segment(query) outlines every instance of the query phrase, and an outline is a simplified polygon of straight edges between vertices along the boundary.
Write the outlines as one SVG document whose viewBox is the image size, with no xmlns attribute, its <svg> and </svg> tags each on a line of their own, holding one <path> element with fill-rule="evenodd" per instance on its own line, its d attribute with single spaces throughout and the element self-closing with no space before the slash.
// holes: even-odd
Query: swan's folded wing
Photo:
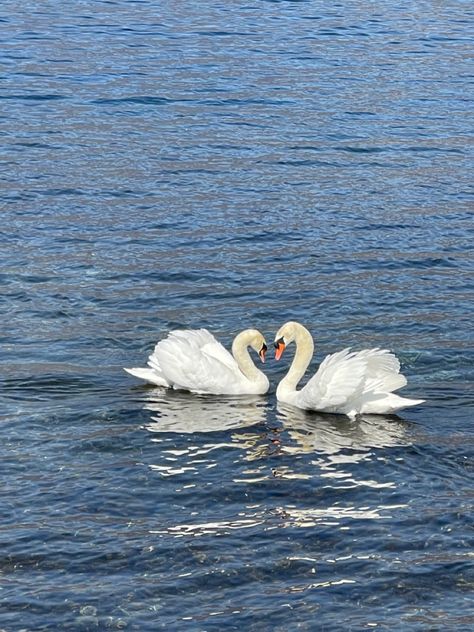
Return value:
<svg viewBox="0 0 474 632">
<path fill-rule="evenodd" d="M 240 373 L 240 370 L 236 361 L 233 356 L 222 344 L 215 340 L 214 342 L 205 344 L 201 349 L 202 353 L 206 355 L 210 358 L 217 360 L 234 372 Z"/>
<path fill-rule="evenodd" d="M 235 390 L 237 377 L 240 373 L 233 357 L 228 354 L 235 365 L 235 369 L 225 354 L 225 350 L 207 330 L 184 330 L 171 332 L 167 338 L 157 344 L 153 353 L 149 360 L 150 364 L 158 363 L 165 377 L 174 387 L 202 393 L 231 393 Z"/>
<path fill-rule="evenodd" d="M 170 332 L 170 335 L 183 339 L 190 343 L 192 347 L 198 347 L 201 353 L 211 359 L 216 360 L 226 366 L 236 374 L 241 375 L 238 365 L 232 354 L 206 329 L 198 330 L 177 330 Z"/>
<path fill-rule="evenodd" d="M 300 392 L 297 404 L 304 408 L 330 412 L 335 408 L 340 409 L 360 393 L 364 380 L 367 363 L 365 358 L 359 357 L 357 353 L 351 353 L 349 348 L 328 356 L 324 359 L 316 373 Z"/>
<path fill-rule="evenodd" d="M 213 335 L 207 329 L 200 329 L 198 330 L 173 330 L 169 332 L 167 338 L 158 342 L 155 346 L 154 350 L 148 359 L 149 366 L 155 369 L 161 370 L 159 357 L 161 349 L 166 348 L 171 351 L 175 349 L 177 354 L 182 353 L 187 349 L 192 349 L 197 350 L 208 344 L 217 342 Z"/>
</svg>

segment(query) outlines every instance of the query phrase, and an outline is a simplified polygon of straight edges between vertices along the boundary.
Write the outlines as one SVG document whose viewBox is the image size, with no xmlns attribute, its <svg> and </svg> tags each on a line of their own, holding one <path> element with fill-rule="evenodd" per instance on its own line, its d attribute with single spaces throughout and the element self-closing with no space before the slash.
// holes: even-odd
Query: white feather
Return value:
<svg viewBox="0 0 474 632">
<path fill-rule="evenodd" d="M 404 407 L 420 403 L 424 400 L 409 400 L 392 394 L 393 391 L 406 385 L 406 378 L 398 373 L 400 366 L 398 359 L 387 350 L 381 350 L 376 348 L 353 352 L 348 349 L 326 356 L 316 373 L 299 393 L 297 401 L 300 407 L 325 412 L 350 414 L 367 413 L 377 414 L 388 413 Z"/>
<path fill-rule="evenodd" d="M 165 379 L 152 369 L 140 368 L 125 368 L 124 370 L 130 374 L 136 377 L 144 380 L 155 385 L 160 386 L 169 387 L 170 385 Z"/>
</svg>

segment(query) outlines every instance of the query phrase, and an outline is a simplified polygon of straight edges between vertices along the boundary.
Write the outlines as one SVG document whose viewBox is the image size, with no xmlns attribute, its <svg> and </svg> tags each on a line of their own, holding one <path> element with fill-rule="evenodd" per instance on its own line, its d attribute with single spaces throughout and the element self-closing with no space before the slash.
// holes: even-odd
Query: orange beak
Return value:
<svg viewBox="0 0 474 632">
<path fill-rule="evenodd" d="M 280 340 L 275 343 L 275 359 L 278 360 L 280 359 L 286 347 L 285 343 L 282 341 L 284 340 Z"/>
<path fill-rule="evenodd" d="M 259 352 L 259 356 L 261 360 L 262 363 L 265 363 L 265 355 L 267 351 L 267 347 L 264 343 L 260 351 Z"/>
</svg>

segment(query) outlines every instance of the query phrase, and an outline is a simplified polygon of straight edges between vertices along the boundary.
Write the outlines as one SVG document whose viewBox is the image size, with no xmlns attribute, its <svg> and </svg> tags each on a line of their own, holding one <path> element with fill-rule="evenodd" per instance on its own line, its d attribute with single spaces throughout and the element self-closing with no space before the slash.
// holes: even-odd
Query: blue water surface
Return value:
<svg viewBox="0 0 474 632">
<path fill-rule="evenodd" d="M 472 40 L 474 8 L 462 0 L 403 2 L 242 1 L 185 3 L 150 0 L 32 0 L 26 3 L 3 0 L 0 9 L 0 169 L 1 441 L 0 630 L 185 630 L 200 631 L 465 630 L 473 628 L 473 370 L 472 321 L 474 285 Z M 122 367 L 143 365 L 155 342 L 175 327 L 208 327 L 228 348 L 235 333 L 249 326 L 261 328 L 270 344 L 276 331 L 288 318 L 302 321 L 316 337 L 315 367 L 326 354 L 347 347 L 388 347 L 398 354 L 409 383 L 402 394 L 428 400 L 400 416 L 351 419 L 286 410 L 277 405 L 274 391 L 292 356 L 264 365 L 272 386 L 267 396 L 238 400 L 200 397 L 146 387 L 122 371 Z"/>
</svg>

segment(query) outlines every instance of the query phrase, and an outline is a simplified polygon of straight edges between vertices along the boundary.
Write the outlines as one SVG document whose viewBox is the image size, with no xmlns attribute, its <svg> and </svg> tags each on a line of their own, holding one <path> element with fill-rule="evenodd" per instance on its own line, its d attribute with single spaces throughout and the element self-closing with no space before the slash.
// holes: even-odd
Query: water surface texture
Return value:
<svg viewBox="0 0 474 632">
<path fill-rule="evenodd" d="M 474 628 L 473 589 L 473 287 L 472 35 L 474 11 L 470 2 L 253 1 L 211 2 L 4 0 L 0 8 L 0 33 L 1 379 L 1 470 L 0 626 L 1 630 L 173 630 L 211 631 L 365 630 L 456 631 Z M 241 328 L 259 326 L 270 344 L 278 327 L 289 318 L 302 321 L 316 337 L 316 361 L 344 347 L 384 346 L 397 352 L 410 383 L 403 393 L 428 401 L 397 418 L 377 417 L 355 420 L 293 411 L 277 406 L 274 391 L 292 356 L 264 365 L 272 384 L 268 396 L 238 400 L 199 397 L 145 387 L 121 368 L 142 365 L 155 342 L 175 327 L 209 327 L 226 346 Z"/>
</svg>

